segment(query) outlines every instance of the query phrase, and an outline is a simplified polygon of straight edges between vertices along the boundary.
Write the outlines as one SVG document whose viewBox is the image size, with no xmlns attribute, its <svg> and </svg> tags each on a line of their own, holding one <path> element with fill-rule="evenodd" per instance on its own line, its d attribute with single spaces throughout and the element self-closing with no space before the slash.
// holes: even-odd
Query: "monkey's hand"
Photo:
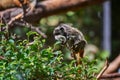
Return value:
<svg viewBox="0 0 120 80">
<path fill-rule="evenodd" d="M 55 39 L 59 41 L 64 45 L 66 42 L 66 38 L 63 36 L 61 35 L 57 35 L 56 34 Z"/>
</svg>

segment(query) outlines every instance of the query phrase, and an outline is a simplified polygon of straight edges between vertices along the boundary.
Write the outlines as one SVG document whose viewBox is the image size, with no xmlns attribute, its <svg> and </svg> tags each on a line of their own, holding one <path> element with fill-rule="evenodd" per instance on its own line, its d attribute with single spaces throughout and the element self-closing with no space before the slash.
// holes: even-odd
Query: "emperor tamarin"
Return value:
<svg viewBox="0 0 120 80">
<path fill-rule="evenodd" d="M 83 57 L 84 49 L 85 46 L 87 42 L 86 41 L 82 33 L 82 32 L 75 28 L 67 24 L 61 24 L 59 25 L 55 28 L 53 32 L 55 39 L 61 41 L 63 45 L 65 45 L 72 51 L 72 55 L 73 55 L 75 59 L 80 59 L 80 57 Z M 77 54 L 79 55 L 75 57 L 76 54 Z M 79 64 L 80 61 L 76 62 Z M 80 56 L 79 57 L 79 58 L 76 57 Z"/>
</svg>

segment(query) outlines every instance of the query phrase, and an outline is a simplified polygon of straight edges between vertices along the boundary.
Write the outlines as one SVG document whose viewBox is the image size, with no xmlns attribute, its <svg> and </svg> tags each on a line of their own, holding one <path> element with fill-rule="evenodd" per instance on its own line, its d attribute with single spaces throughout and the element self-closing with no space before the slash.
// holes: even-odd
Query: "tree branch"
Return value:
<svg viewBox="0 0 120 80">
<path fill-rule="evenodd" d="M 44 38 L 47 38 L 47 34 L 46 36 L 41 30 L 40 27 L 36 27 L 24 21 L 22 22 L 15 22 L 14 25 L 23 26 L 29 28 L 33 31 L 35 31 L 39 34 Z"/>
<path fill-rule="evenodd" d="M 27 13 L 25 19 L 24 17 L 25 21 L 26 21 L 30 23 L 37 23 L 41 18 L 56 14 L 65 12 L 69 11 L 73 10 L 71 11 L 77 10 L 84 7 L 98 4 L 102 3 L 102 2 L 106 0 L 45 0 L 47 1 L 39 2 L 36 7 L 36 8 L 33 12 Z M 1 11 L 0 14 L 0 21 L 2 20 L 2 16 L 5 20 L 5 21 L 9 22 L 12 18 L 23 12 L 24 11 L 20 8 L 10 8 L 12 9 L 8 9 L 4 11 Z"/>
<path fill-rule="evenodd" d="M 100 79 L 109 79 L 116 78 L 120 78 L 120 73 L 113 73 L 109 74 L 105 74 L 100 77 Z"/>
<path fill-rule="evenodd" d="M 104 73 L 104 74 L 108 74 L 113 73 L 119 69 L 120 67 L 120 53 L 110 64 L 108 68 Z"/>
<path fill-rule="evenodd" d="M 99 79 L 103 74 L 109 66 L 109 63 L 107 58 L 105 64 L 105 65 L 101 71 L 97 76 L 97 79 Z"/>
</svg>

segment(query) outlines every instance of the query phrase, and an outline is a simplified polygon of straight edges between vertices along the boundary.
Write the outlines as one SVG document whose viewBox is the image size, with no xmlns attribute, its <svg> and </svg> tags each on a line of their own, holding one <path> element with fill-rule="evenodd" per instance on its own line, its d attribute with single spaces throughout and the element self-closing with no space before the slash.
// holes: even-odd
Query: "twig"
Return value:
<svg viewBox="0 0 120 80">
<path fill-rule="evenodd" d="M 28 14 L 29 10 L 30 9 L 25 9 L 21 8 L 23 9 L 22 12 L 15 16 L 16 17 L 11 18 L 11 19 L 8 23 L 8 25 L 10 25 L 16 20 L 20 19 L 24 19 L 24 18 L 27 12 Z"/>
<path fill-rule="evenodd" d="M 97 76 L 97 79 L 99 79 L 109 66 L 109 63 L 107 58 L 106 61 L 105 65 L 101 71 Z"/>
<path fill-rule="evenodd" d="M 14 21 L 23 17 L 23 13 L 21 13 L 11 19 L 8 23 L 8 25 L 11 25 Z"/>
<path fill-rule="evenodd" d="M 39 27 L 36 27 L 31 24 L 24 21 L 22 21 L 22 23 L 19 21 L 14 23 L 19 26 L 23 26 L 29 28 L 34 31 L 35 31 L 39 34 L 44 38 L 47 38 L 47 35 L 46 35 L 41 31 Z"/>
<path fill-rule="evenodd" d="M 35 31 L 40 34 L 43 38 L 47 38 L 47 37 L 41 30 L 40 32 L 40 28 L 36 27 L 34 27 L 30 24 L 25 21 L 24 18 L 24 13 L 23 12 L 21 13 L 16 16 L 12 18 L 11 19 L 8 23 L 5 24 L 7 25 L 6 28 L 7 32 L 10 28 L 11 27 L 13 26 L 10 26 L 15 24 L 19 26 L 24 26 L 30 28 L 31 28 L 31 30 Z M 23 20 L 22 22 L 21 24 L 21 20 Z M 18 21 L 17 22 L 17 20 L 18 20 Z"/>
<path fill-rule="evenodd" d="M 42 37 L 47 38 L 47 37 L 44 33 L 40 31 L 40 28 L 31 26 L 30 28 L 34 31 L 35 31 L 41 35 Z"/>
</svg>

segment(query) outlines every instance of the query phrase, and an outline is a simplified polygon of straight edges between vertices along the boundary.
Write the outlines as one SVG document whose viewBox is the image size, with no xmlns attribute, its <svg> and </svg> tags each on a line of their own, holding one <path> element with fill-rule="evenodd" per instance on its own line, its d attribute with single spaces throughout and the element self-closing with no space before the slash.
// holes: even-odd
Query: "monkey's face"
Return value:
<svg viewBox="0 0 120 80">
<path fill-rule="evenodd" d="M 59 25 L 59 26 L 55 28 L 53 34 L 56 35 L 63 35 L 64 37 L 64 34 L 65 30 L 63 26 Z"/>
<path fill-rule="evenodd" d="M 67 42 L 66 41 L 66 37 L 67 35 L 65 27 L 63 25 L 59 25 L 59 26 L 55 28 L 53 32 L 55 39 L 61 41 L 63 43 Z"/>
</svg>

